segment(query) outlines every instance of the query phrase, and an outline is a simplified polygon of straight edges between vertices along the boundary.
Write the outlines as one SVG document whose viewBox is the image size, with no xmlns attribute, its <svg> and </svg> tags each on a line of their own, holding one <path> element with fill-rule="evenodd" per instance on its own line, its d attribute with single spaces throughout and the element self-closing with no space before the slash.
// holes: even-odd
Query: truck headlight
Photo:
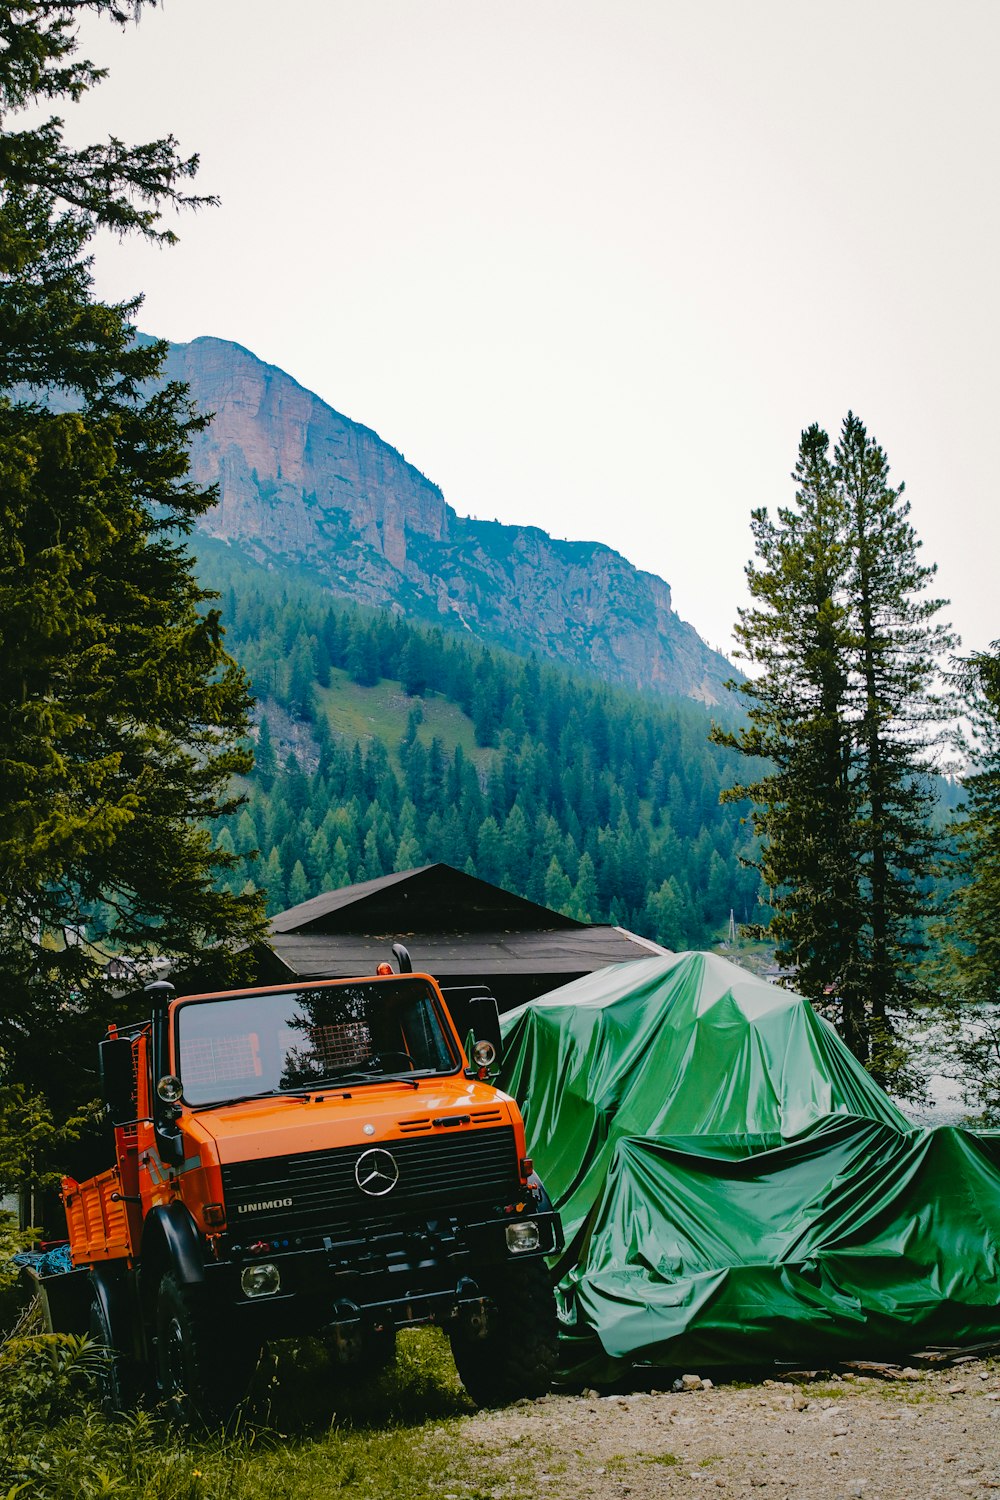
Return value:
<svg viewBox="0 0 1000 1500">
<path fill-rule="evenodd" d="M 537 1249 L 540 1243 L 540 1237 L 537 1222 L 530 1220 L 522 1220 L 506 1225 L 506 1239 L 508 1249 L 515 1254 L 530 1251 Z"/>
<path fill-rule="evenodd" d="M 162 1101 L 169 1103 L 174 1103 L 180 1099 L 183 1091 L 181 1081 L 177 1076 L 168 1074 L 160 1078 L 156 1087 L 157 1094 Z"/>
<path fill-rule="evenodd" d="M 274 1295 L 280 1288 L 280 1274 L 277 1266 L 272 1263 L 261 1263 L 248 1266 L 241 1273 L 241 1286 L 245 1295 L 250 1298 Z"/>
</svg>

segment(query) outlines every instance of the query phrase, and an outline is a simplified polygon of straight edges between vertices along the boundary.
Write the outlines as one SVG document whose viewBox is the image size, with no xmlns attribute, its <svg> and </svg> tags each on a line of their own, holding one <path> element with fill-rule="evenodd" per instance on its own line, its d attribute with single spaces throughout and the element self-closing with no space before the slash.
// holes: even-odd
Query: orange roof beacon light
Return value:
<svg viewBox="0 0 1000 1500">
<path fill-rule="evenodd" d="M 485 994 L 468 1000 L 469 1057 L 435 978 L 413 971 L 406 948 L 394 944 L 399 973 L 386 961 L 371 976 L 182 996 L 163 980 L 148 987 L 149 1020 L 111 1029 L 98 1050 L 105 1112 L 114 1131 L 115 1163 L 88 1181 L 62 1180 L 72 1270 L 37 1277 L 51 1327 L 91 1334 L 117 1356 L 103 1396 L 110 1411 L 147 1399 L 165 1400 L 189 1419 L 225 1420 L 241 1401 L 265 1340 L 279 1336 L 321 1336 L 342 1363 L 388 1357 L 398 1328 L 427 1321 L 447 1329 L 461 1378 L 474 1400 L 487 1405 L 545 1392 L 556 1365 L 556 1313 L 546 1261 L 563 1249 L 561 1225 L 528 1154 L 518 1105 L 491 1080 L 503 1052 L 496 1001 Z"/>
</svg>

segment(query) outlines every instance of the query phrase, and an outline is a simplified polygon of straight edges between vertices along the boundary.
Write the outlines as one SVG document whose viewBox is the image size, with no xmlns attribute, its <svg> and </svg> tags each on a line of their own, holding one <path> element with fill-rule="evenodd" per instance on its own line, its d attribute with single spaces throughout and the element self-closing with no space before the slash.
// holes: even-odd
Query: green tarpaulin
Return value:
<svg viewBox="0 0 1000 1500">
<path fill-rule="evenodd" d="M 529 1150 L 563 1217 L 568 1249 L 559 1266 L 565 1367 L 584 1379 L 612 1378 L 634 1363 L 673 1367 L 905 1353 L 923 1345 L 1000 1339 L 1000 1175 L 972 1136 L 956 1129 L 914 1130 L 807 1002 L 707 953 L 623 964 L 590 976 L 506 1016 L 503 1085 L 518 1098 L 526 1118 Z"/>
</svg>

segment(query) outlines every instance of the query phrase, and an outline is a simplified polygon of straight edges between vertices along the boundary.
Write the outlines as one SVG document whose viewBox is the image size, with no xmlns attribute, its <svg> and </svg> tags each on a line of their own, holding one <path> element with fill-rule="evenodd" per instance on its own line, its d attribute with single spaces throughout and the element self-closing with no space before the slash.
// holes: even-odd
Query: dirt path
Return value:
<svg viewBox="0 0 1000 1500">
<path fill-rule="evenodd" d="M 954 1500 L 1000 1492 L 1000 1361 L 972 1360 L 941 1370 L 907 1372 L 907 1378 L 831 1377 L 802 1383 L 769 1381 L 749 1387 L 733 1385 L 674 1393 L 569 1396 L 553 1395 L 503 1411 L 483 1412 L 468 1420 L 467 1434 L 493 1451 L 508 1451 L 513 1474 L 519 1449 L 536 1462 L 536 1494 L 556 1500 L 640 1500 L 679 1496 L 730 1500 Z"/>
</svg>

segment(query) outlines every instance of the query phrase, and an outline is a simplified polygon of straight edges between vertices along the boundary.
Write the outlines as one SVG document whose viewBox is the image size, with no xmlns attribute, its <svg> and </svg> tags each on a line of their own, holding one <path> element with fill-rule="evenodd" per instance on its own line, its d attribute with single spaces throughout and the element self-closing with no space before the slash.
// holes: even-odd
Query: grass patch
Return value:
<svg viewBox="0 0 1000 1500">
<path fill-rule="evenodd" d="M 304 1340 L 277 1345 L 258 1374 L 247 1417 L 282 1432 L 301 1433 L 330 1426 L 372 1427 L 424 1425 L 433 1420 L 469 1415 L 475 1408 L 459 1383 L 447 1338 L 440 1330 L 425 1326 L 402 1333 L 397 1337 L 395 1361 L 382 1371 L 367 1373 L 358 1367 L 340 1366 L 321 1340 Z"/>
<path fill-rule="evenodd" d="M 513 1476 L 505 1458 L 467 1441 L 455 1419 L 441 1426 L 369 1430 L 336 1429 L 306 1442 L 257 1431 L 191 1442 L 146 1413 L 111 1425 L 94 1413 L 76 1420 L 68 1419 L 40 1437 L 30 1452 L 11 1456 L 3 1477 L 41 1500 L 121 1495 L 133 1500 L 322 1500 L 342 1494 L 354 1500 L 426 1500 L 429 1495 L 453 1493 L 463 1500 L 483 1500 L 502 1485 L 512 1500 L 534 1494 L 531 1470 L 522 1460 Z"/>
<path fill-rule="evenodd" d="M 933 1402 L 939 1399 L 939 1394 L 933 1387 L 915 1382 L 892 1382 L 878 1388 L 877 1395 L 883 1400 L 910 1405 Z"/>
<path fill-rule="evenodd" d="M 460 744 L 464 753 L 480 770 L 489 765 L 494 753 L 477 745 L 472 720 L 456 705 L 431 692 L 423 698 L 408 697 L 398 681 L 383 679 L 371 688 L 358 685 L 341 669 L 333 669 L 330 688 L 316 688 L 317 701 L 334 733 L 351 741 L 376 737 L 384 740 L 395 770 L 400 770 L 396 746 L 405 733 L 410 712 L 417 707 L 423 715 L 416 736 L 429 749 L 434 736 L 440 740 L 449 757 Z"/>
<path fill-rule="evenodd" d="M 24 1341 L 7 1362 L 0 1394 L 0 1498 L 20 1494 L 23 1500 L 94 1500 L 111 1495 L 137 1500 L 322 1500 L 343 1495 L 353 1500 L 420 1500 L 454 1494 L 460 1500 L 488 1500 L 501 1488 L 506 1500 L 528 1500 L 535 1492 L 536 1454 L 528 1448 L 496 1454 L 462 1432 L 471 1405 L 458 1384 L 445 1340 L 436 1330 L 416 1330 L 400 1338 L 396 1365 L 366 1380 L 346 1377 L 325 1360 L 325 1351 L 310 1344 L 282 1347 L 256 1398 L 234 1431 L 199 1436 L 174 1429 L 155 1412 L 141 1411 L 126 1419 L 108 1423 L 94 1408 L 85 1386 L 94 1360 L 84 1341 L 53 1337 Z"/>
<path fill-rule="evenodd" d="M 655 1454 L 614 1455 L 605 1461 L 604 1467 L 606 1473 L 613 1476 L 622 1475 L 639 1465 L 670 1467 L 681 1465 L 681 1458 L 671 1452 Z M 717 1457 L 700 1460 L 700 1466 L 705 1467 L 720 1461 Z"/>
</svg>

